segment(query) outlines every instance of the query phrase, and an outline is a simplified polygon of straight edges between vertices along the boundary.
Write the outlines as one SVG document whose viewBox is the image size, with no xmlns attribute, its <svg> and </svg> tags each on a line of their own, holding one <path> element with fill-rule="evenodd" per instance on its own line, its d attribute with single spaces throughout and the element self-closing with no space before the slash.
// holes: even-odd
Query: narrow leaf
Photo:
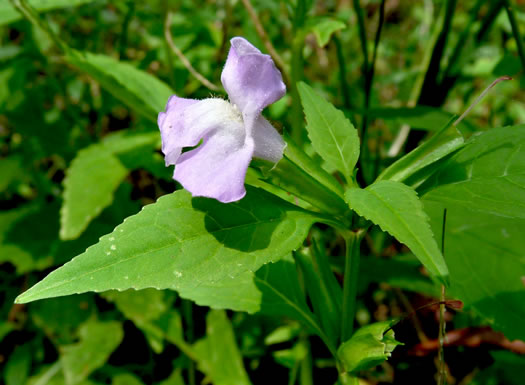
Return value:
<svg viewBox="0 0 525 385">
<path fill-rule="evenodd" d="M 133 110 L 139 113 L 152 122 L 156 122 L 158 113 L 164 109 L 168 99 L 174 93 L 170 87 L 152 75 L 135 67 L 130 63 L 119 61 L 109 56 L 73 50 L 69 50 L 66 56 L 66 60 L 78 69 L 87 73 L 97 81 L 110 93 Z"/>
<path fill-rule="evenodd" d="M 357 132 L 355 128 L 342 112 L 338 110 L 331 104 L 314 91 L 311 87 L 300 81 L 298 88 L 306 117 L 308 134 L 314 148 L 324 160 L 336 169 L 342 172 L 344 176 L 348 179 L 353 175 L 353 169 L 359 157 L 359 140 Z"/>
<path fill-rule="evenodd" d="M 39 12 L 43 12 L 55 9 L 72 7 L 96 1 L 94 0 L 28 0 L 28 3 Z M 13 8 L 9 1 L 5 0 L 5 1 L 0 2 L 0 26 L 21 19 L 22 15 Z"/>
</svg>

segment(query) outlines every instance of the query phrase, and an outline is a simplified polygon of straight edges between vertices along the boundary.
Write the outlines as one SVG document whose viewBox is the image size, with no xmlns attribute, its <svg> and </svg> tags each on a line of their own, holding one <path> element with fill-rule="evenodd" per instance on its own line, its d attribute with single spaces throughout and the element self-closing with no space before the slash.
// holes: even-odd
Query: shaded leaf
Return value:
<svg viewBox="0 0 525 385">
<path fill-rule="evenodd" d="M 81 326 L 79 330 L 80 341 L 76 344 L 61 347 L 61 356 L 60 358 L 65 379 L 67 385 L 74 385 L 80 383 L 88 377 L 90 373 L 102 366 L 120 343 L 123 337 L 122 325 L 118 322 L 114 321 L 105 322 L 89 321 Z"/>
<path fill-rule="evenodd" d="M 425 209 L 429 214 L 433 227 L 437 234 L 441 234 L 443 210 L 447 206 L 447 214 L 445 244 L 445 257 L 450 270 L 451 285 L 447 293 L 452 297 L 462 300 L 466 308 L 472 309 L 497 330 L 503 331 L 508 338 L 525 340 L 525 330 L 523 326 L 525 319 L 525 286 L 522 281 L 525 274 L 524 252 L 525 240 L 522 233 L 525 228 L 525 219 L 517 218 L 508 218 L 471 210 L 459 204 L 446 204 L 430 201 L 423 197 Z"/>
<path fill-rule="evenodd" d="M 472 138 L 465 147 L 451 158 L 426 182 L 422 185 L 420 190 L 425 194 L 425 200 L 443 203 L 445 205 L 462 205 L 474 211 L 479 211 L 514 218 L 525 218 L 525 152 L 525 125 L 495 129 Z"/>
<path fill-rule="evenodd" d="M 94 2 L 94 0 L 28 0 L 28 3 L 38 11 L 43 12 L 55 9 L 61 8 L 72 7 L 80 5 L 87 3 Z M 20 19 L 23 17 L 15 8 L 13 8 L 9 1 L 2 1 L 0 4 L 0 26 Z"/>
<path fill-rule="evenodd" d="M 244 367 L 241 354 L 235 340 L 232 326 L 224 311 L 211 310 L 206 317 L 206 337 L 195 344 L 194 348 L 197 358 L 198 368 L 210 378 L 214 385 L 246 385 L 251 384 Z"/>
<path fill-rule="evenodd" d="M 152 75 L 135 67 L 129 63 L 117 60 L 109 56 L 73 50 L 69 50 L 66 56 L 66 60 L 75 67 L 87 73 L 100 83 L 103 88 L 129 107 L 151 121 L 156 123 L 158 113 L 164 109 L 168 99 L 174 93 L 170 87 Z"/>
</svg>

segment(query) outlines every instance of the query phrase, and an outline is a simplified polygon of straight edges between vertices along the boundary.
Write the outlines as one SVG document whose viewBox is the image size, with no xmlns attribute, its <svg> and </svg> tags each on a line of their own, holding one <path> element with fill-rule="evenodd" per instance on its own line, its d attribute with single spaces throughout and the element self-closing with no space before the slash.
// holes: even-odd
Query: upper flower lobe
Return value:
<svg viewBox="0 0 525 385">
<path fill-rule="evenodd" d="M 286 90 L 280 74 L 269 55 L 265 55 L 243 38 L 237 37 L 231 40 L 231 48 L 221 76 L 222 83 L 228 94 L 231 103 L 220 99 L 211 99 L 197 100 L 180 98 L 174 95 L 168 101 L 165 112 L 159 112 L 158 122 L 162 139 L 162 148 L 167 165 L 176 164 L 174 178 L 195 196 L 214 198 L 224 203 L 235 201 L 243 198 L 245 194 L 244 181 L 247 169 L 253 156 L 276 162 L 281 159 L 285 145 L 283 139 L 268 121 L 260 115 L 264 108 L 282 97 Z M 183 147 L 194 147 L 198 147 L 182 154 Z"/>
</svg>

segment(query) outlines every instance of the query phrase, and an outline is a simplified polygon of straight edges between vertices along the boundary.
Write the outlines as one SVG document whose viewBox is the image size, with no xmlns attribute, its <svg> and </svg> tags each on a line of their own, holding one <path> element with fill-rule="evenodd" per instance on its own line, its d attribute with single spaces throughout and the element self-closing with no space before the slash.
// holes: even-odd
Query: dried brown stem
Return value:
<svg viewBox="0 0 525 385">
<path fill-rule="evenodd" d="M 179 59 L 185 67 L 191 74 L 194 77 L 206 87 L 213 91 L 218 91 L 220 88 L 208 80 L 195 69 L 186 57 L 182 52 L 175 44 L 172 38 L 170 29 L 171 27 L 171 21 L 172 17 L 171 12 L 167 12 L 164 28 L 164 33 L 167 44 Z"/>
</svg>

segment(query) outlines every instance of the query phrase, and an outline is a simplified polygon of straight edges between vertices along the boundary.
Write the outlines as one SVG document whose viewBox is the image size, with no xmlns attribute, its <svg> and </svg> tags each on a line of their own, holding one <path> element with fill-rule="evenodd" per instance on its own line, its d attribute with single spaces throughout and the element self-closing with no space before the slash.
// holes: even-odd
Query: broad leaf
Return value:
<svg viewBox="0 0 525 385">
<path fill-rule="evenodd" d="M 74 345 L 70 345 L 61 347 L 61 362 L 66 384 L 71 385 L 78 384 L 84 380 L 95 370 L 100 367 L 106 362 L 110 355 L 119 345 L 123 337 L 123 329 L 120 323 L 115 321 L 105 322 L 89 321 L 80 328 L 80 342 Z"/>
<path fill-rule="evenodd" d="M 444 254 L 450 271 L 451 286 L 448 291 L 449 297 L 461 299 L 467 308 L 473 309 L 497 330 L 503 331 L 510 340 L 517 339 L 525 340 L 525 286 L 523 280 L 525 276 L 525 265 L 524 260 L 525 240 L 522 233 L 525 228 L 525 218 L 508 218 L 471 210 L 459 204 L 445 204 L 428 201 L 423 197 L 425 209 L 430 215 L 436 234 L 441 234 L 443 215 L 443 209 L 447 207 L 445 246 Z"/>
<path fill-rule="evenodd" d="M 490 130 L 471 139 L 464 149 L 457 153 L 426 182 L 421 187 L 421 191 L 428 192 L 425 196 L 426 201 L 440 202 L 447 206 L 452 205 L 462 205 L 472 210 L 514 218 L 525 218 L 525 125 Z"/>
<path fill-rule="evenodd" d="M 251 384 L 243 364 L 241 353 L 236 343 L 232 326 L 224 311 L 211 310 L 208 314 L 206 320 L 206 337 L 195 344 L 194 348 L 197 358 L 198 368 L 209 377 L 214 385 L 247 385 Z"/>
<path fill-rule="evenodd" d="M 463 137 L 453 125 L 449 122 L 438 132 L 433 135 L 430 139 L 391 165 L 380 174 L 377 180 L 390 180 L 402 182 L 417 172 L 438 161 L 462 147 L 464 143 Z"/>
<path fill-rule="evenodd" d="M 314 91 L 311 87 L 306 84 L 301 82 L 298 87 L 306 118 L 308 135 L 314 148 L 324 160 L 337 170 L 341 171 L 348 180 L 353 176 L 353 169 L 358 160 L 360 144 L 357 131 L 348 119 L 330 103 Z"/>
<path fill-rule="evenodd" d="M 64 192 L 60 218 L 61 223 L 60 230 L 61 239 L 68 240 L 77 238 L 87 227 L 91 220 L 99 215 L 103 209 L 112 203 L 115 192 L 128 173 L 128 168 L 132 169 L 139 165 L 134 151 L 146 151 L 153 152 L 154 145 L 158 140 L 159 136 L 157 132 L 133 132 L 123 131 L 108 136 L 100 143 L 92 145 L 80 151 L 68 169 L 64 181 Z"/>
<path fill-rule="evenodd" d="M 28 302 L 40 299 L 90 291 L 118 290 L 151 288 L 185 290 L 205 283 L 216 282 L 229 276 L 235 277 L 246 271 L 255 271 L 268 262 L 276 261 L 298 247 L 303 241 L 316 217 L 261 190 L 249 188 L 247 196 L 237 203 L 223 204 L 211 199 L 201 198 L 192 198 L 188 192 L 181 190 L 161 198 L 154 204 L 144 207 L 140 213 L 127 219 L 110 234 L 101 238 L 99 243 L 89 248 L 82 254 L 52 273 L 18 298 L 18 302 Z"/>
<path fill-rule="evenodd" d="M 448 282 L 448 270 L 442 255 L 438 248 L 432 232 L 429 225 L 428 218 L 416 193 L 413 189 L 401 183 L 392 181 L 380 181 L 369 186 L 365 189 L 355 188 L 349 189 L 346 194 L 347 201 L 351 208 L 360 215 L 380 226 L 382 230 L 388 232 L 398 240 L 408 246 L 430 273 L 444 283 Z"/>
<path fill-rule="evenodd" d="M 170 87 L 152 75 L 135 67 L 130 63 L 119 61 L 111 57 L 99 54 L 71 50 L 66 54 L 66 59 L 69 63 L 88 74 L 100 83 L 102 87 L 133 110 L 139 113 L 151 121 L 156 122 L 158 113 L 164 109 L 168 99 L 174 93 Z"/>
<path fill-rule="evenodd" d="M 94 0 L 28 0 L 28 3 L 38 11 L 43 12 L 55 9 L 62 8 L 72 7 L 80 5 L 87 3 L 94 2 Z M 0 3 L 0 26 L 20 19 L 23 17 L 11 4 L 9 0 L 5 0 Z"/>
<path fill-rule="evenodd" d="M 402 344 L 394 339 L 394 332 L 391 328 L 397 321 L 393 320 L 388 321 L 378 322 L 362 327 L 356 331 L 352 337 L 341 345 L 338 350 L 338 357 L 341 361 L 346 372 L 354 373 L 363 370 L 369 369 L 380 364 L 389 358 L 396 346 Z"/>
</svg>

